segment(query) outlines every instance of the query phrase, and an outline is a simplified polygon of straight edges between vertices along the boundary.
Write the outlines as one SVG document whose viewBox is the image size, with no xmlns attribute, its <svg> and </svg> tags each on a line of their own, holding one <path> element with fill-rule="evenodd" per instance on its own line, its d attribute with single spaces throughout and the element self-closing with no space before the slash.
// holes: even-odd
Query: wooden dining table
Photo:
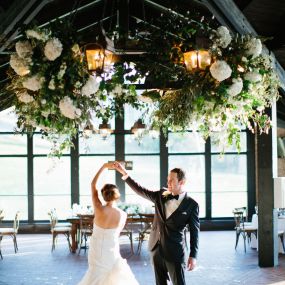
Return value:
<svg viewBox="0 0 285 285">
<path fill-rule="evenodd" d="M 86 219 L 90 219 L 90 223 L 94 224 L 93 223 L 94 218 L 94 214 L 78 214 L 78 215 L 67 218 L 66 220 L 71 223 L 71 249 L 72 253 L 75 253 L 78 247 L 78 244 L 79 240 L 78 236 L 80 225 L 80 219 L 82 218 Z"/>
<path fill-rule="evenodd" d="M 71 228 L 71 249 L 72 253 L 75 253 L 78 247 L 79 238 L 78 237 L 79 230 L 80 226 L 80 219 L 82 218 L 86 219 L 90 219 L 90 223 L 94 224 L 93 223 L 94 218 L 94 214 L 78 214 L 78 215 L 67 218 L 66 220 L 71 223 L 72 227 Z M 132 214 L 128 214 L 127 223 L 125 224 L 140 223 L 145 224 L 149 228 L 151 225 L 153 220 L 154 214 L 141 214 L 143 215 L 138 214 L 136 215 Z"/>
</svg>

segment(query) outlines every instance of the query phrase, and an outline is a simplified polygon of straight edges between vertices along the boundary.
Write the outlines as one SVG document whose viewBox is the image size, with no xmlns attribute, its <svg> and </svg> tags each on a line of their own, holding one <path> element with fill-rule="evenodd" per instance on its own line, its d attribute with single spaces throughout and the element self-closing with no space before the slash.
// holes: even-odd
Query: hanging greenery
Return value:
<svg viewBox="0 0 285 285">
<path fill-rule="evenodd" d="M 72 146 L 72 140 L 77 134 L 80 128 L 84 129 L 85 125 L 90 121 L 93 113 L 104 122 L 110 120 L 115 114 L 120 115 L 124 104 L 128 103 L 137 108 L 141 105 L 137 101 L 135 89 L 133 85 L 124 84 L 124 76 L 128 71 L 127 65 L 117 65 L 112 71 L 112 75 L 107 79 L 103 76 L 93 76 L 89 74 L 85 60 L 82 55 L 75 33 L 68 23 L 58 22 L 45 29 L 41 29 L 37 27 L 30 28 L 23 30 L 23 38 L 15 44 L 15 53 L 11 55 L 10 64 L 13 71 L 10 72 L 11 82 L 7 88 L 15 93 L 15 111 L 18 118 L 17 125 L 18 131 L 31 133 L 37 129 L 41 131 L 42 135 L 53 143 L 51 155 L 60 156 L 65 148 Z"/>
<path fill-rule="evenodd" d="M 137 68 L 143 75 L 147 72 L 158 82 L 162 83 L 163 88 L 156 90 L 156 97 L 153 90 L 147 91 L 142 95 L 153 97 L 158 103 L 158 109 L 153 113 L 152 124 L 154 128 L 163 128 L 165 132 L 170 131 L 184 131 L 188 130 L 199 131 L 205 139 L 209 137 L 223 149 L 228 145 L 235 144 L 240 150 L 240 131 L 244 126 L 253 131 L 257 129 L 258 133 L 268 132 L 271 122 L 269 117 L 266 113 L 266 108 L 270 107 L 279 97 L 278 93 L 279 81 L 272 65 L 270 55 L 262 54 L 262 43 L 260 39 L 249 35 L 243 36 L 231 34 L 229 30 L 223 26 L 213 29 L 206 23 L 195 21 L 191 21 L 189 17 L 181 17 L 173 14 L 161 18 L 164 23 L 167 18 L 167 22 L 163 24 L 165 30 L 157 30 L 147 35 L 147 39 L 142 40 L 150 54 L 149 60 L 145 62 L 137 62 Z M 212 58 L 211 64 L 204 69 L 195 69 L 188 72 L 185 67 L 185 52 L 192 50 L 199 50 L 206 44 Z M 171 84 L 174 88 L 168 88 Z"/>
<path fill-rule="evenodd" d="M 260 133 L 267 132 L 270 127 L 270 119 L 266 113 L 266 108 L 271 106 L 274 101 L 278 99 L 278 89 L 279 83 L 269 55 L 262 54 L 262 41 L 249 35 L 243 36 L 232 34 L 225 26 L 212 28 L 209 23 L 204 23 L 203 18 L 198 21 L 191 19 L 189 14 L 185 16 L 172 13 L 162 16 L 159 20 L 132 35 L 134 40 L 146 53 L 143 60 L 117 64 L 106 74 L 99 76 L 92 76 L 88 73 L 85 60 L 80 50 L 78 37 L 71 27 L 67 28 L 64 23 L 53 25 L 46 29 L 35 27 L 24 30 L 23 37 L 15 46 L 16 53 L 11 56 L 10 64 L 14 72 L 10 72 L 11 83 L 7 88 L 16 94 L 15 109 L 18 119 L 18 128 L 22 131 L 33 131 L 39 128 L 44 136 L 51 139 L 55 143 L 54 154 L 60 156 L 65 147 L 70 146 L 79 129 L 84 127 L 92 115 L 105 121 L 121 113 L 124 104 L 129 104 L 136 108 L 144 108 L 143 100 L 155 105 L 149 124 L 149 128 L 176 131 L 184 131 L 188 130 L 199 131 L 205 139 L 209 136 L 224 148 L 228 144 L 235 144 L 239 148 L 241 127 L 246 126 L 253 130 L 258 129 Z M 186 61 L 186 51 L 205 49 L 210 53 L 209 65 L 201 68 L 193 68 L 189 71 Z M 137 96 L 135 86 L 136 79 L 144 77 L 159 88 L 147 90 L 141 96 Z M 65 136 L 64 142 L 57 139 L 60 134 Z"/>
</svg>

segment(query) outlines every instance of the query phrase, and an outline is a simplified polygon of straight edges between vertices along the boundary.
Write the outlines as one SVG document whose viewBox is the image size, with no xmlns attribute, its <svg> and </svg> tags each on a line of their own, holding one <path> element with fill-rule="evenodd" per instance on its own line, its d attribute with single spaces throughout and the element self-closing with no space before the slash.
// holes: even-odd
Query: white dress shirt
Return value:
<svg viewBox="0 0 285 285">
<path fill-rule="evenodd" d="M 179 196 L 178 200 L 174 199 L 168 200 L 165 204 L 165 208 L 166 218 L 168 218 L 179 206 L 184 198 L 186 194 L 186 192 L 182 192 L 184 193 L 179 194 Z"/>
</svg>

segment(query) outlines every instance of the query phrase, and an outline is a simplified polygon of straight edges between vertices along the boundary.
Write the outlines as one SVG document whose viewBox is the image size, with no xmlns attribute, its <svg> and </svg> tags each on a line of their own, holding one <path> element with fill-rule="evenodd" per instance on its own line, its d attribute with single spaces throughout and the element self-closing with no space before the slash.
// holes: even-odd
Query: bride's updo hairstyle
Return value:
<svg viewBox="0 0 285 285">
<path fill-rule="evenodd" d="M 120 197 L 120 193 L 116 185 L 112 184 L 105 184 L 101 190 L 102 195 L 104 200 L 107 202 L 118 200 Z"/>
</svg>

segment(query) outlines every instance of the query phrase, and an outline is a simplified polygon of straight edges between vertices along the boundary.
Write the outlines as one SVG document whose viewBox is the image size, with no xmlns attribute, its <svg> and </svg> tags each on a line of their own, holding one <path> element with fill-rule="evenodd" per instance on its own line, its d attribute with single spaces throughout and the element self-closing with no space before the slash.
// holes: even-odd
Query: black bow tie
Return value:
<svg viewBox="0 0 285 285">
<path fill-rule="evenodd" d="M 178 195 L 174 195 L 170 194 L 165 197 L 167 201 L 170 200 L 174 199 L 178 200 L 179 198 L 179 193 Z"/>
</svg>

